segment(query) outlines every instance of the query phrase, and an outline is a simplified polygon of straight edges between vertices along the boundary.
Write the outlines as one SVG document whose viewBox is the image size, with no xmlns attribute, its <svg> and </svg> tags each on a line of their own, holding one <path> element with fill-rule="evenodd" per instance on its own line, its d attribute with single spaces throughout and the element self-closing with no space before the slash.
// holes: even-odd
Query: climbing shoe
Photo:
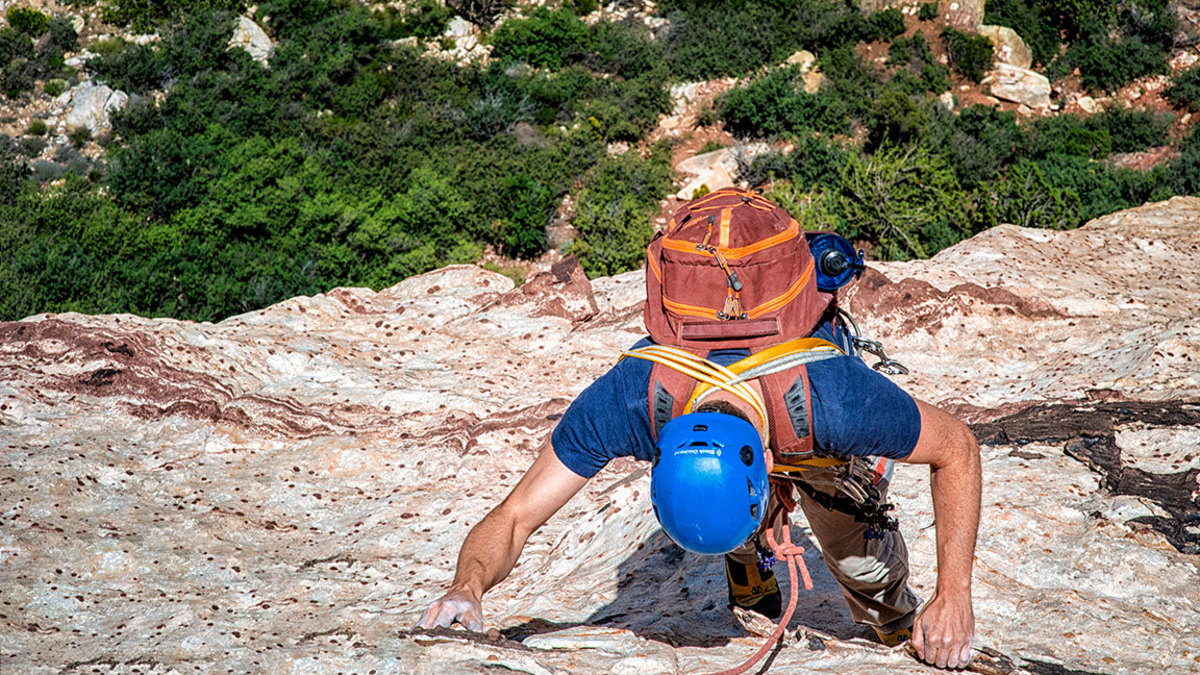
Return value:
<svg viewBox="0 0 1200 675">
<path fill-rule="evenodd" d="M 880 642 L 884 645 L 890 647 L 894 647 L 903 643 L 911 639 L 912 632 L 910 627 L 903 628 L 890 632 L 886 632 L 878 627 L 874 627 L 875 632 Z"/>
<path fill-rule="evenodd" d="M 770 619 L 777 619 L 781 614 L 782 607 L 780 590 L 773 572 L 768 569 L 762 572 L 757 564 L 745 564 L 737 562 L 726 556 L 725 563 L 727 574 L 729 608 L 736 606 L 759 613 Z"/>
</svg>

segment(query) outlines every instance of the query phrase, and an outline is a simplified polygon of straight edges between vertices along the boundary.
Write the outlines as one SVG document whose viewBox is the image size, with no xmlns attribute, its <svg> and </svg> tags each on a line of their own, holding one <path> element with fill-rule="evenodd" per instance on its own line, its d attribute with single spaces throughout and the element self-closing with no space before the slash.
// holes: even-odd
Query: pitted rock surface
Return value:
<svg viewBox="0 0 1200 675">
<path fill-rule="evenodd" d="M 629 459 L 615 462 L 532 537 L 513 575 L 485 597 L 485 636 L 460 630 L 412 631 L 414 622 L 450 579 L 461 538 L 515 484 L 573 398 L 641 336 L 642 273 L 589 281 L 570 261 L 523 285 L 480 268 L 456 265 L 381 290 L 337 289 L 211 324 L 129 316 L 38 315 L 0 329 L 0 673 L 366 672 L 689 673 L 736 667 L 763 643 L 727 611 L 721 561 L 672 546 L 650 515 L 646 469 Z M 1067 233 L 997 227 L 925 261 L 877 265 L 845 298 L 862 329 L 914 372 L 895 379 L 912 393 L 962 414 L 983 441 L 985 488 L 975 579 L 978 646 L 1012 659 L 1012 672 L 1200 673 L 1200 555 L 1184 552 L 1195 530 L 1200 328 L 1197 324 L 1200 200 L 1178 198 L 1111 216 Z M 770 672 L 933 673 L 903 652 L 875 645 L 849 615 L 799 513 L 794 536 L 814 577 Z M 929 598 L 937 576 L 927 470 L 900 466 L 892 492 L 911 553 L 914 590 Z"/>
</svg>

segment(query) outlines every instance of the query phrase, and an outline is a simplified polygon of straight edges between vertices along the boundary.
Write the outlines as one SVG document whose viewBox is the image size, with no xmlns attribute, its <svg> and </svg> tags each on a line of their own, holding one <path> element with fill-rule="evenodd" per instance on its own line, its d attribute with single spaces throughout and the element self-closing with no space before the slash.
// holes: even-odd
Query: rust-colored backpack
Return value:
<svg viewBox="0 0 1200 675">
<path fill-rule="evenodd" d="M 652 339 L 659 344 L 702 350 L 732 347 L 758 348 L 806 336 L 814 329 L 830 303 L 832 296 L 818 292 L 814 262 L 801 227 L 781 208 L 756 193 L 726 187 L 685 204 L 675 212 L 666 231 L 655 236 L 647 250 L 645 325 Z"/>
</svg>

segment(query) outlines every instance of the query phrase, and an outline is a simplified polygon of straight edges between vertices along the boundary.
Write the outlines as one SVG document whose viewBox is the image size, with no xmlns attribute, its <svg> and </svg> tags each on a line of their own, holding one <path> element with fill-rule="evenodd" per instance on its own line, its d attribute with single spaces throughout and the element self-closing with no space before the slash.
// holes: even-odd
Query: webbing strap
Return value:
<svg viewBox="0 0 1200 675">
<path fill-rule="evenodd" d="M 766 405 L 761 396 L 748 382 L 762 376 L 808 363 L 844 355 L 843 351 L 835 345 L 819 338 L 801 338 L 776 345 L 746 357 L 726 367 L 679 348 L 661 345 L 653 345 L 625 351 L 620 358 L 633 357 L 660 364 L 689 376 L 699 382 L 684 409 L 685 415 L 707 396 L 718 390 L 726 391 L 740 398 L 753 408 L 760 420 L 764 433 L 764 446 L 770 446 L 771 430 Z"/>
</svg>

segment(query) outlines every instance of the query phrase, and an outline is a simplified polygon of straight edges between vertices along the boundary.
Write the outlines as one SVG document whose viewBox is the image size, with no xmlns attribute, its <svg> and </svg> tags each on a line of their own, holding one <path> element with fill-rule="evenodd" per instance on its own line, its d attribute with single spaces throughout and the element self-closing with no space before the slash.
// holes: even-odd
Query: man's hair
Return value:
<svg viewBox="0 0 1200 675">
<path fill-rule="evenodd" d="M 697 413 L 704 412 L 715 412 L 731 415 L 750 423 L 750 420 L 746 414 L 727 401 L 719 400 L 715 400 L 702 403 L 692 411 Z"/>
</svg>

